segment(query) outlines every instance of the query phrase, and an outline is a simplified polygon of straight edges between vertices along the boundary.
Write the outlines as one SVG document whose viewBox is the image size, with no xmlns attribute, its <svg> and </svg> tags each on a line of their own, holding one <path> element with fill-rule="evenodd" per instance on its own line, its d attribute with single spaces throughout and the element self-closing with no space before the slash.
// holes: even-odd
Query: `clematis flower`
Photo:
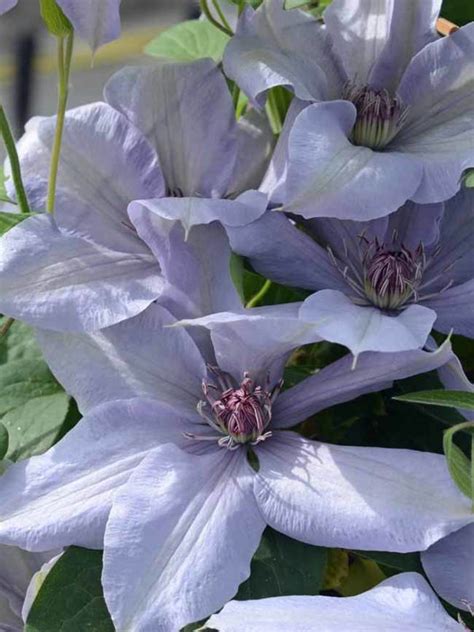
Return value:
<svg viewBox="0 0 474 632">
<path fill-rule="evenodd" d="M 109 103 L 97 103 L 70 110 L 66 117 L 54 218 L 45 214 L 26 219 L 0 239 L 0 312 L 25 321 L 35 326 L 61 330 L 92 330 L 113 324 L 139 313 L 159 297 L 164 301 L 173 299 L 177 293 L 187 297 L 192 311 L 192 301 L 206 301 L 202 288 L 192 285 L 197 267 L 212 269 L 212 262 L 204 262 L 204 235 L 197 228 L 185 245 L 182 227 L 171 221 L 154 219 L 144 209 L 128 215 L 127 208 L 133 199 L 184 196 L 180 201 L 188 208 L 200 205 L 205 198 L 213 198 L 207 203 L 217 205 L 229 223 L 237 225 L 258 217 L 266 207 L 266 197 L 256 192 L 237 195 L 252 185 L 252 178 L 258 178 L 269 149 L 268 137 L 252 118 L 236 123 L 231 97 L 222 74 L 209 59 L 193 63 L 164 63 L 141 69 L 126 69 L 111 79 L 106 92 Z M 33 209 L 43 209 L 46 199 L 50 156 L 55 126 L 55 118 L 35 118 L 30 123 L 18 147 L 25 184 Z M 207 249 L 215 249 L 217 260 L 225 246 L 221 228 L 213 226 L 206 230 Z M 213 271 L 214 281 L 226 285 L 228 263 Z M 177 272 L 188 265 L 188 276 Z M 204 313 L 195 308 L 194 316 Z"/>
<path fill-rule="evenodd" d="M 37 593 L 36 581 L 32 583 L 33 578 L 43 567 L 43 573 L 47 574 L 53 554 L 52 552 L 44 553 L 31 553 L 24 551 L 17 547 L 0 545 L 0 631 L 5 632 L 22 632 L 28 611 Z"/>
<path fill-rule="evenodd" d="M 307 631 L 316 629 L 320 632 L 339 632 L 344 629 L 353 632 L 366 632 L 370 629 L 388 632 L 405 632 L 409 630 L 422 630 L 426 632 L 461 632 L 466 628 L 448 615 L 424 578 L 416 573 L 402 573 L 385 580 L 370 590 L 357 596 L 342 598 L 319 596 L 288 596 L 246 601 L 233 601 L 227 604 L 220 613 L 211 617 L 206 625 L 221 632 L 239 632 L 243 630 L 250 632 L 285 632 L 289 630 Z"/>
<path fill-rule="evenodd" d="M 189 334 L 162 306 L 155 304 L 133 319 L 88 335 L 42 332 L 49 340 L 49 361 L 59 379 L 76 396 L 85 415 L 78 425 L 46 454 L 10 466 L 0 484 L 0 541 L 35 550 L 73 544 L 104 549 L 103 586 L 108 607 L 117 628 L 172 631 L 215 612 L 236 593 L 239 584 L 249 576 L 251 560 L 266 524 L 292 537 L 320 546 L 407 551 L 425 549 L 443 536 L 473 522 L 469 502 L 453 484 L 442 456 L 412 451 L 327 445 L 307 439 L 288 429 L 328 406 L 390 385 L 392 380 L 436 368 L 451 358 L 449 344 L 432 354 L 420 350 L 395 354 L 362 354 L 353 372 L 349 355 L 282 392 L 283 367 L 292 349 L 318 338 L 311 326 L 297 318 L 298 305 L 258 308 L 237 314 L 226 312 L 187 323 L 210 331 L 209 352 L 202 354 Z M 248 462 L 249 451 L 258 459 L 258 472 Z M 73 354 L 75 367 L 63 360 Z"/>
<path fill-rule="evenodd" d="M 299 10 L 284 11 L 284 0 L 268 0 L 255 12 L 249 9 L 243 14 L 236 34 L 225 51 L 224 68 L 257 105 L 263 105 L 267 90 L 279 84 L 290 88 L 298 98 L 289 113 L 282 136 L 265 184 L 275 204 L 282 204 L 284 209 L 307 218 L 326 217 L 364 221 L 389 214 L 409 200 L 422 204 L 440 202 L 454 196 L 458 189 L 463 170 L 474 165 L 474 112 L 472 106 L 474 67 L 474 23 L 468 24 L 447 37 L 438 39 L 434 29 L 442 0 L 384 0 L 375 4 L 364 0 L 334 0 L 324 14 L 324 25 Z"/>
<path fill-rule="evenodd" d="M 457 608 L 472 612 L 474 605 L 474 525 L 470 525 L 442 539 L 421 553 L 421 561 L 425 572 L 429 580 L 439 595 Z M 474 393 L 474 386 L 468 379 L 464 372 L 461 364 L 457 358 L 454 358 L 438 369 L 438 375 L 445 388 Z M 469 420 L 473 418 L 473 411 L 457 410 Z M 430 348 L 437 348 L 431 342 Z"/>
<path fill-rule="evenodd" d="M 55 0 L 71 23 L 74 29 L 79 35 L 83 39 L 87 40 L 92 50 L 96 50 L 100 46 L 120 37 L 120 18 L 119 11 L 121 0 Z M 8 11 L 16 5 L 19 0 L 0 0 L 0 15 Z"/>
<path fill-rule="evenodd" d="M 474 192 L 466 188 L 444 204 L 418 205 L 410 202 L 388 217 L 368 222 L 318 218 L 304 223 L 304 233 L 282 214 L 270 211 L 249 226 L 228 230 L 233 249 L 249 258 L 253 266 L 264 275 L 278 282 L 317 291 L 305 301 L 300 311 L 301 318 L 321 323 L 315 327 L 324 339 L 346 345 L 355 356 L 364 351 L 397 351 L 423 347 L 432 328 L 445 333 L 453 332 L 474 337 L 474 251 Z"/>
<path fill-rule="evenodd" d="M 421 553 L 421 561 L 425 572 L 430 582 L 440 596 L 459 609 L 472 612 L 474 605 L 474 525 L 469 525 L 440 540 Z"/>
</svg>

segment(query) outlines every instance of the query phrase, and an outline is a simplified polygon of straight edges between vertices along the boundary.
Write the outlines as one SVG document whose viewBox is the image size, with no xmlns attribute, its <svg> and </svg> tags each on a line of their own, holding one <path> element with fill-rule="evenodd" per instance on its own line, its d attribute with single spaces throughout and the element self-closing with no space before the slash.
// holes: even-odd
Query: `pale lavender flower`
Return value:
<svg viewBox="0 0 474 632">
<path fill-rule="evenodd" d="M 246 601 L 233 601 L 227 604 L 220 613 L 211 617 L 205 626 L 224 632 L 286 632 L 290 630 L 303 632 L 313 630 L 320 632 L 366 632 L 370 630 L 379 630 L 385 632 L 407 632 L 408 630 L 428 632 L 462 632 L 466 628 L 448 615 L 425 579 L 417 573 L 402 573 L 385 580 L 370 590 L 356 596 L 343 598 L 320 596 L 288 596 Z"/>
<path fill-rule="evenodd" d="M 125 69 L 112 78 L 106 90 L 108 102 L 77 107 L 66 115 L 54 217 L 44 214 L 23 221 L 0 239 L 0 312 L 40 327 L 62 330 L 94 330 L 136 315 L 158 298 L 173 301 L 177 294 L 186 297 L 194 316 L 206 313 L 191 304 L 205 302 L 207 294 L 194 282 L 199 267 L 212 268 L 213 262 L 204 260 L 204 235 L 197 229 L 187 243 L 182 227 L 175 222 L 155 217 L 144 209 L 128 214 L 127 209 L 131 200 L 173 196 L 190 211 L 208 198 L 230 224 L 239 225 L 259 216 L 266 208 L 266 196 L 249 191 L 235 199 L 240 193 L 257 184 L 270 146 L 265 129 L 249 117 L 236 123 L 232 101 L 225 79 L 210 59 L 191 63 L 164 63 L 141 69 Z M 33 209 L 43 209 L 47 193 L 50 157 L 55 127 L 55 118 L 34 118 L 18 146 L 25 186 Z M 227 288 L 228 266 L 220 257 L 226 247 L 224 231 L 215 225 L 206 230 L 209 251 L 216 250 L 216 267 L 212 270 L 213 282 Z M 219 310 L 237 307 L 222 303 Z M 177 273 L 186 267 L 187 274 Z"/>
<path fill-rule="evenodd" d="M 37 592 L 36 586 L 31 583 L 36 574 L 42 569 L 44 576 L 49 569 L 49 563 L 53 556 L 53 552 L 39 553 L 31 553 L 14 546 L 0 545 L 0 632 L 22 632 L 27 613 Z"/>
<path fill-rule="evenodd" d="M 70 21 L 74 29 L 81 38 L 85 39 L 93 50 L 104 44 L 116 39 L 120 36 L 120 16 L 119 11 L 121 0 L 56 0 L 59 6 Z M 10 10 L 17 4 L 18 0 L 0 0 L 0 15 Z"/>
<path fill-rule="evenodd" d="M 470 612 L 474 612 L 474 524 L 465 527 L 440 540 L 421 553 L 421 561 L 425 572 L 430 582 L 439 595 L 457 608 Z"/>
<path fill-rule="evenodd" d="M 325 26 L 299 10 L 284 11 L 284 0 L 267 0 L 255 13 L 249 8 L 241 18 L 238 30 L 225 51 L 224 69 L 258 105 L 263 105 L 267 90 L 277 85 L 289 87 L 297 97 L 290 111 L 264 189 L 271 192 L 273 202 L 305 218 L 330 217 L 363 221 L 390 214 L 408 200 L 423 204 L 440 202 L 453 196 L 458 191 L 463 170 L 474 165 L 474 110 L 472 106 L 474 83 L 474 24 L 468 24 L 447 37 L 438 39 L 434 29 L 442 0 L 384 0 L 376 3 L 363 0 L 334 0 L 324 14 Z"/>
<path fill-rule="evenodd" d="M 270 211 L 249 226 L 228 229 L 233 250 L 248 257 L 257 271 L 278 282 L 317 291 L 305 301 L 300 313 L 302 318 L 315 322 L 317 330 L 324 339 L 345 345 L 356 355 L 363 351 L 400 351 L 424 346 L 432 327 L 443 333 L 454 332 L 474 338 L 474 191 L 465 189 L 444 204 L 422 205 L 408 203 L 388 217 L 366 222 L 318 218 L 305 223 L 303 232 L 282 214 Z"/>
<path fill-rule="evenodd" d="M 266 525 L 311 544 L 333 547 L 406 551 L 424 549 L 451 532 L 473 522 L 470 505 L 451 480 L 443 456 L 412 451 L 327 445 L 304 438 L 288 429 L 328 406 L 389 386 L 393 380 L 440 367 L 453 356 L 447 344 L 434 354 L 421 351 L 393 354 L 362 354 L 353 372 L 350 355 L 330 365 L 291 388 L 281 391 L 283 367 L 292 349 L 318 338 L 312 327 L 298 319 L 299 304 L 258 308 L 238 314 L 222 313 L 186 323 L 210 330 L 209 345 L 198 348 L 189 334 L 162 306 L 154 305 L 135 318 L 89 335 L 41 332 L 48 341 L 48 359 L 59 380 L 77 397 L 85 416 L 65 438 L 45 454 L 10 466 L 0 484 L 0 541 L 36 550 L 72 544 L 104 549 L 103 585 L 107 604 L 117 628 L 172 631 L 215 612 L 236 593 L 239 584 L 249 576 L 250 561 Z M 259 460 L 258 472 L 247 462 L 250 448 Z"/>
<path fill-rule="evenodd" d="M 421 561 L 425 572 L 430 582 L 441 597 L 456 607 L 470 612 L 474 612 L 474 525 L 470 525 L 442 539 L 421 553 Z M 454 356 L 451 360 L 438 369 L 438 376 L 446 389 L 457 390 L 474 393 L 474 385 L 468 379 L 459 360 Z M 474 420 L 473 411 L 463 410 L 458 411 L 469 420 Z M 433 350 L 437 346 L 430 340 L 430 346 Z"/>
</svg>

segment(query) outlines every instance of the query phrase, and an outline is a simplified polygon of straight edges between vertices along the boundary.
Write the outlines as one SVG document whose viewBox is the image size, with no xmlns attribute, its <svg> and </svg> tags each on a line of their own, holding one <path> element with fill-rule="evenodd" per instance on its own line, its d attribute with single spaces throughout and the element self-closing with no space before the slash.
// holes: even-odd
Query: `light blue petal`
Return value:
<svg viewBox="0 0 474 632">
<path fill-rule="evenodd" d="M 316 621 L 318 632 L 340 632 L 347 629 L 353 632 L 366 632 L 370 629 L 388 632 L 406 632 L 410 630 L 422 630 L 426 632 L 462 632 L 463 626 L 447 615 L 428 583 L 421 575 L 414 573 L 402 573 L 385 580 L 372 589 L 357 596 L 343 598 L 322 596 L 286 596 L 247 601 L 232 601 L 225 606 L 220 613 L 211 617 L 206 624 L 211 629 L 217 629 L 221 632 L 286 632 L 290 630 L 308 631 L 313 630 Z"/>
<path fill-rule="evenodd" d="M 154 451 L 146 458 L 126 485 L 116 496 L 107 527 L 105 539 L 103 582 L 106 601 L 117 630 L 155 630 L 173 632 L 216 611 L 236 593 L 238 585 L 250 575 L 250 560 L 259 543 L 265 524 L 257 508 L 252 489 L 253 472 L 247 464 L 245 450 L 232 452 L 218 447 L 201 456 L 188 454 L 168 445 Z"/>
</svg>

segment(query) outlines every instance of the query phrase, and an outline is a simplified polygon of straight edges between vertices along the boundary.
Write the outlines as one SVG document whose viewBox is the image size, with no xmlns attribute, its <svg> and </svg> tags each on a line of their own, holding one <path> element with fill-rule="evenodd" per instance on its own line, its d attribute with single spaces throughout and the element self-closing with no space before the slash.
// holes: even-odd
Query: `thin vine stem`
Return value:
<svg viewBox="0 0 474 632">
<path fill-rule="evenodd" d="M 220 19 L 223 26 L 227 29 L 233 34 L 233 33 L 232 29 L 223 12 L 221 8 L 218 0 L 212 0 L 212 3 Z"/>
<path fill-rule="evenodd" d="M 256 306 L 265 296 L 270 289 L 272 284 L 271 280 L 266 280 L 262 287 L 260 289 L 247 303 L 245 307 L 248 308 L 252 308 Z"/>
<path fill-rule="evenodd" d="M 22 213 L 29 213 L 30 209 L 26 192 L 22 181 L 20 164 L 14 138 L 7 118 L 3 106 L 0 106 L 0 132 L 6 149 L 10 164 L 13 181 L 19 206 Z"/>
<path fill-rule="evenodd" d="M 212 14 L 207 3 L 207 0 L 200 0 L 200 7 L 202 12 L 206 17 L 210 23 L 214 25 L 217 28 L 231 37 L 234 35 L 233 31 L 217 21 Z"/>
<path fill-rule="evenodd" d="M 66 110 L 69 91 L 69 81 L 73 48 L 74 36 L 72 32 L 65 36 L 58 37 L 57 61 L 58 67 L 58 101 L 56 126 L 50 165 L 50 169 L 48 185 L 47 210 L 50 214 L 54 212 L 57 179 L 60 157 Z"/>
</svg>

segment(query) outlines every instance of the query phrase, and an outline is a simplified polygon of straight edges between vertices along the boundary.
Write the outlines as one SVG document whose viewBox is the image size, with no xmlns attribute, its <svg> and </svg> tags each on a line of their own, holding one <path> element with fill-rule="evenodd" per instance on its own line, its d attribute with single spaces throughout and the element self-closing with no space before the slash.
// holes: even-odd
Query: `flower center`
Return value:
<svg viewBox="0 0 474 632">
<path fill-rule="evenodd" d="M 383 309 L 393 310 L 401 307 L 414 295 L 421 279 L 424 267 L 424 253 L 421 245 L 413 252 L 402 245 L 398 250 L 389 249 L 375 241 L 369 246 L 364 259 L 364 288 L 367 298 L 375 305 Z"/>
<path fill-rule="evenodd" d="M 406 117 L 407 109 L 402 103 L 399 97 L 392 97 L 387 90 L 375 90 L 368 87 L 359 87 L 353 84 L 347 84 L 343 94 L 343 98 L 352 102 L 357 109 L 357 118 L 352 131 L 351 142 L 355 145 L 368 147 L 374 149 L 382 149 L 393 139 L 398 132 Z"/>
<path fill-rule="evenodd" d="M 254 445 L 268 438 L 272 433 L 266 430 L 270 423 L 272 415 L 272 405 L 281 388 L 281 382 L 272 390 L 256 384 L 246 371 L 240 384 L 236 384 L 230 376 L 211 366 L 209 370 L 216 382 L 203 382 L 203 391 L 205 398 L 198 403 L 198 412 L 214 430 L 218 431 L 219 435 L 202 437 L 187 435 L 195 439 L 218 440 L 219 446 L 235 449 L 244 444 L 249 443 Z"/>
</svg>

